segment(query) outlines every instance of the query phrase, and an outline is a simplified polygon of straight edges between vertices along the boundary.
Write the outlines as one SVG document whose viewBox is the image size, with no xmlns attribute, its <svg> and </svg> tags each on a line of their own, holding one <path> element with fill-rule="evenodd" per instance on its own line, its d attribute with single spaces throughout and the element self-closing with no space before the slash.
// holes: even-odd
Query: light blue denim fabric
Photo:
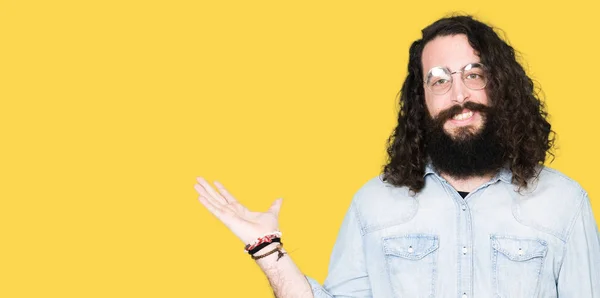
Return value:
<svg viewBox="0 0 600 298">
<path fill-rule="evenodd" d="M 369 181 L 356 193 L 342 225 L 331 257 L 328 276 L 323 286 L 308 276 L 315 297 L 451 297 L 455 298 L 486 297 L 555 297 L 600 298 L 600 237 L 587 194 L 577 183 L 555 170 L 543 167 L 537 180 L 527 189 L 518 192 L 511 182 L 511 172 L 504 169 L 494 178 L 471 193 L 464 199 L 441 177 L 428 166 L 425 176 L 425 188 L 415 196 L 411 196 L 406 188 L 393 187 L 377 177 Z"/>
</svg>

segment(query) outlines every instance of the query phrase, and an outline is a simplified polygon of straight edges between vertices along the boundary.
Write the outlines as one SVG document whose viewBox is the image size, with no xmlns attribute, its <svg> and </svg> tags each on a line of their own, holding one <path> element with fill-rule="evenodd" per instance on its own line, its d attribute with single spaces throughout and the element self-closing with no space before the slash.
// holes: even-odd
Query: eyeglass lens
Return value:
<svg viewBox="0 0 600 298">
<path fill-rule="evenodd" d="M 453 82 L 453 77 L 451 72 L 446 67 L 434 67 L 428 73 L 426 85 L 434 94 L 443 94 L 449 91 Z M 486 73 L 483 65 L 476 63 L 467 65 L 460 71 L 455 72 L 457 73 L 461 73 L 461 79 L 468 88 L 474 90 L 479 90 L 485 88 L 487 81 Z"/>
</svg>

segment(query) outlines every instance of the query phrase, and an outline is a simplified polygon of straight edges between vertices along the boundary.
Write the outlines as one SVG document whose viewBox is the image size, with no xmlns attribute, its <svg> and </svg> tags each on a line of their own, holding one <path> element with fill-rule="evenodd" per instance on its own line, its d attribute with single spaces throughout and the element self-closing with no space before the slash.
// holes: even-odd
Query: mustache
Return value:
<svg viewBox="0 0 600 298">
<path fill-rule="evenodd" d="M 479 112 L 482 114 L 489 114 L 492 110 L 491 108 L 485 105 L 478 103 L 468 101 L 461 105 L 455 105 L 447 109 L 440 112 L 433 120 L 437 123 L 444 123 L 456 115 L 461 113 L 465 109 L 467 109 L 475 112 Z"/>
</svg>

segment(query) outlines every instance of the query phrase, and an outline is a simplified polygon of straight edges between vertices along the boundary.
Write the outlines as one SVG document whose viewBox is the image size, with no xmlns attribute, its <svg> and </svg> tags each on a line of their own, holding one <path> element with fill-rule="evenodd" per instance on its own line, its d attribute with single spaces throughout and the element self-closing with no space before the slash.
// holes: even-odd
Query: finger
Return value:
<svg viewBox="0 0 600 298">
<path fill-rule="evenodd" d="M 227 202 L 232 203 L 239 203 L 228 191 L 220 182 L 216 181 L 214 181 L 214 183 L 217 188 L 217 189 L 219 192 Z"/>
<path fill-rule="evenodd" d="M 206 197 L 210 197 L 210 196 L 206 190 L 205 191 L 204 187 L 199 184 L 195 184 L 194 187 L 197 192 L 201 195 Z"/>
<path fill-rule="evenodd" d="M 221 208 L 217 205 L 212 202 L 207 197 L 200 195 L 199 200 L 206 208 L 211 213 L 219 219 L 221 219 L 223 212 Z"/>
<path fill-rule="evenodd" d="M 204 187 L 199 184 L 195 184 L 194 186 L 195 190 L 199 193 L 199 195 L 204 197 L 212 203 L 220 207 L 225 205 L 225 202 L 216 199 L 207 192 Z"/>
<path fill-rule="evenodd" d="M 217 189 L 221 194 L 227 202 L 229 204 L 226 206 L 230 206 L 232 207 L 234 211 L 241 213 L 245 213 L 249 212 L 249 210 L 232 196 L 225 188 L 222 184 L 216 181 L 214 181 L 215 186 L 216 185 Z"/>
<path fill-rule="evenodd" d="M 278 217 L 281 207 L 283 199 L 281 198 L 280 198 L 273 202 L 268 211 L 269 212 L 273 214 Z"/>
<path fill-rule="evenodd" d="M 221 210 L 221 212 L 225 212 L 225 208 L 234 213 L 235 214 L 239 214 L 244 211 L 242 206 L 241 205 L 237 206 L 229 204 L 223 200 L 217 199 L 216 199 L 208 193 L 205 189 L 205 188 L 198 184 L 197 183 L 194 187 L 200 195 L 209 201 Z"/>
<path fill-rule="evenodd" d="M 213 188 L 204 178 L 198 176 L 197 180 L 199 184 L 203 187 L 207 194 L 208 194 L 221 204 L 226 204 L 227 202 L 221 195 L 216 192 Z"/>
</svg>

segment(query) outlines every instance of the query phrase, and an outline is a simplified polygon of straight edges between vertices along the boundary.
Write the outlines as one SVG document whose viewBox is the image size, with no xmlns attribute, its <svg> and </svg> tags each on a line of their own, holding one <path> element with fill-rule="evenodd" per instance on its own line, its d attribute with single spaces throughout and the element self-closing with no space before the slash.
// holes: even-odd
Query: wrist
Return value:
<svg viewBox="0 0 600 298">
<path fill-rule="evenodd" d="M 277 255 L 276 261 L 279 261 L 286 253 L 283 249 L 283 244 L 280 238 L 282 234 L 279 230 L 273 232 L 265 234 L 257 239 L 251 243 L 248 243 L 245 247 L 246 252 L 251 255 L 251 258 L 257 261 L 271 256 L 272 255 Z"/>
<path fill-rule="evenodd" d="M 283 249 L 283 245 L 280 243 L 274 243 L 257 253 L 251 256 L 255 261 L 260 264 L 271 263 L 271 264 L 276 263 L 283 257 L 288 253 Z"/>
<path fill-rule="evenodd" d="M 276 248 L 280 243 L 274 242 L 266 246 L 261 249 L 254 254 L 254 256 L 262 255 L 263 254 Z"/>
<path fill-rule="evenodd" d="M 256 253 L 258 250 L 272 242 L 281 242 L 280 238 L 283 234 L 279 231 L 277 230 L 272 232 L 264 234 L 253 241 L 246 244 L 245 249 L 247 253 L 248 251 L 251 255 L 252 254 Z"/>
</svg>

